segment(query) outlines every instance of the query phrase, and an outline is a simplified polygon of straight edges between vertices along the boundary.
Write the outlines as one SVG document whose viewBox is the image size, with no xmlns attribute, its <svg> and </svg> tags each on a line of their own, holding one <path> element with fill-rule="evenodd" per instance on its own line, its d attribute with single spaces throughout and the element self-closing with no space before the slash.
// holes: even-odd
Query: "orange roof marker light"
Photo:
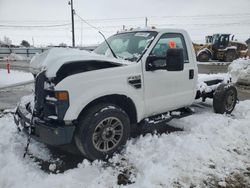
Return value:
<svg viewBox="0 0 250 188">
<path fill-rule="evenodd" d="M 174 41 L 170 41 L 169 43 L 169 47 L 172 48 L 176 48 L 176 42 Z"/>
</svg>

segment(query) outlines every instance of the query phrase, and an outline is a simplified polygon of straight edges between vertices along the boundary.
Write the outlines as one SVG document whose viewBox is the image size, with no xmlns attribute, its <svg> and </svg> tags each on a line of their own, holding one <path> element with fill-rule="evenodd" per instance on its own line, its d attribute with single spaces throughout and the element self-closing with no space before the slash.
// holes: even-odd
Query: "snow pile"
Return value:
<svg viewBox="0 0 250 188">
<path fill-rule="evenodd" d="M 34 80 L 34 78 L 32 74 L 31 73 L 21 72 L 23 71 L 10 70 L 10 74 L 9 75 L 6 69 L 0 69 L 0 88 L 3 87 L 14 84 L 22 83 L 23 82 L 30 81 Z"/>
<path fill-rule="evenodd" d="M 238 104 L 232 116 L 213 114 L 210 101 L 205 104 L 195 103 L 196 114 L 182 119 L 170 121 L 170 125 L 185 129 L 181 132 L 175 132 L 170 134 L 154 135 L 149 134 L 145 136 L 130 140 L 127 144 L 122 154 L 115 155 L 108 163 L 96 161 L 91 163 L 86 160 L 79 164 L 77 168 L 69 170 L 61 174 L 48 174 L 39 169 L 38 165 L 31 161 L 28 157 L 24 159 L 22 157 L 27 138 L 23 135 L 17 132 L 11 116 L 7 115 L 0 119 L 0 188 L 54 188 L 69 187 L 73 188 L 84 187 L 118 187 L 117 182 L 117 176 L 125 169 L 129 169 L 132 173 L 131 181 L 134 183 L 127 186 L 132 188 L 143 187 L 147 188 L 156 187 L 209 187 L 209 178 L 215 177 L 221 182 L 225 182 L 225 178 L 229 176 L 231 172 L 245 170 L 250 167 L 250 101 L 243 101 Z M 36 155 L 43 158 L 50 157 L 47 149 L 42 145 L 32 140 L 30 151 Z M 50 165 L 50 170 L 55 170 L 56 165 Z"/>
<path fill-rule="evenodd" d="M 232 75 L 232 80 L 235 84 L 240 79 L 244 79 L 249 80 L 249 85 L 250 83 L 250 59 L 248 58 L 241 58 L 236 60 L 235 60 L 230 64 L 228 68 L 228 72 Z"/>
<path fill-rule="evenodd" d="M 228 74 L 222 73 L 218 73 L 220 74 L 198 74 L 197 86 L 197 90 L 201 93 L 205 92 L 206 93 L 210 92 L 214 90 L 222 83 L 229 83 L 231 79 L 231 76 Z M 211 80 L 221 80 L 223 81 L 215 85 L 209 86 L 204 82 L 210 81 Z"/>
</svg>

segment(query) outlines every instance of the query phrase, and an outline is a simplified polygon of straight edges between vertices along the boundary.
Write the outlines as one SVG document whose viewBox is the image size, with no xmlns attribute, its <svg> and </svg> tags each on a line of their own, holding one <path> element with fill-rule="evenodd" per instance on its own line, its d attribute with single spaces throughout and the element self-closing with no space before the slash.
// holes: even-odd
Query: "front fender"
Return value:
<svg viewBox="0 0 250 188">
<path fill-rule="evenodd" d="M 101 97 L 102 97 L 110 95 L 114 95 L 114 94 L 127 96 L 129 98 L 134 102 L 136 108 L 137 116 L 137 121 L 141 121 L 139 120 L 143 119 L 143 104 L 142 99 L 138 96 L 133 95 L 132 92 L 130 92 L 126 90 L 123 89 L 125 88 L 120 88 L 118 89 L 117 85 L 111 85 L 115 88 L 116 86 L 117 90 L 110 90 L 104 91 L 99 88 L 101 87 L 92 88 L 88 91 L 86 91 L 85 90 L 84 95 L 80 96 L 80 94 L 76 99 L 70 98 L 70 106 L 65 115 L 64 120 L 73 120 L 77 119 L 82 110 L 91 102 Z M 70 92 L 69 95 L 71 95 Z"/>
<path fill-rule="evenodd" d="M 117 94 L 120 95 L 124 95 L 130 98 L 134 103 L 136 108 L 137 116 L 137 122 L 144 118 L 144 111 L 143 88 L 137 89 L 129 85 L 127 79 L 127 75 L 125 76 L 119 75 L 115 76 L 111 76 L 105 77 L 105 75 L 101 78 L 96 75 L 94 76 L 90 73 L 82 73 L 84 74 L 73 75 L 68 77 L 63 80 L 56 86 L 55 90 L 64 90 L 68 91 L 69 95 L 69 102 L 70 104 L 64 118 L 65 121 L 71 121 L 77 119 L 82 110 L 91 102 L 99 98 L 104 96 Z"/>
</svg>

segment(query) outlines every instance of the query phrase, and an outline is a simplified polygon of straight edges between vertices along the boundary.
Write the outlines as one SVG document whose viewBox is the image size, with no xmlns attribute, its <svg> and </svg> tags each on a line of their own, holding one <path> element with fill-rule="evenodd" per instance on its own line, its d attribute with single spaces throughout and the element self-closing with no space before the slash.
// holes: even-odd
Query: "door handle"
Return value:
<svg viewBox="0 0 250 188">
<path fill-rule="evenodd" d="M 189 79 L 193 79 L 194 77 L 194 69 L 190 69 L 189 72 Z"/>
</svg>

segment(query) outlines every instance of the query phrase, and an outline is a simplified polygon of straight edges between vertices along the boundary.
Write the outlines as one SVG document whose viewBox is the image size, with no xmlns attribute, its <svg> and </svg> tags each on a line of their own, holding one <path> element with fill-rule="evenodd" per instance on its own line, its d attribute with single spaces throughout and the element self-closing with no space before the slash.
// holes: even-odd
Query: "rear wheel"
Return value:
<svg viewBox="0 0 250 188">
<path fill-rule="evenodd" d="M 198 55 L 197 60 L 200 62 L 208 62 L 209 60 L 209 54 L 205 52 L 202 52 Z"/>
<path fill-rule="evenodd" d="M 234 110 L 237 100 L 237 91 L 235 87 L 231 85 L 223 84 L 221 84 L 216 90 L 214 94 L 213 102 L 213 106 L 215 113 L 219 113 L 222 114 L 226 113 L 229 114 Z"/>
<path fill-rule="evenodd" d="M 114 152 L 119 151 L 126 142 L 130 135 L 130 123 L 128 115 L 120 108 L 118 106 L 111 104 L 101 104 L 93 107 L 89 109 L 87 113 L 83 114 L 80 118 L 79 125 L 75 138 L 77 147 L 85 157 L 91 160 L 100 159 L 104 159 L 108 156 L 111 156 Z"/>
<path fill-rule="evenodd" d="M 228 51 L 226 52 L 224 61 L 227 62 L 231 62 L 237 58 L 237 55 L 235 51 L 229 50 L 231 51 Z"/>
</svg>

